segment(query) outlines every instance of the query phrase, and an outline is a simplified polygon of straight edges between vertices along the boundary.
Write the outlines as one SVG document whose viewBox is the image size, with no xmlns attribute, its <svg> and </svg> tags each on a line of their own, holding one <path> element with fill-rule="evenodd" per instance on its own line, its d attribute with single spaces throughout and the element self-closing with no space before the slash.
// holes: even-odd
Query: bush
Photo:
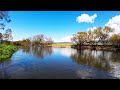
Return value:
<svg viewBox="0 0 120 90">
<path fill-rule="evenodd" d="M 16 50 L 17 52 L 17 48 L 15 46 L 11 45 L 1 44 L 0 47 L 0 59 L 1 57 L 0 61 L 2 59 L 9 58 Z"/>
</svg>

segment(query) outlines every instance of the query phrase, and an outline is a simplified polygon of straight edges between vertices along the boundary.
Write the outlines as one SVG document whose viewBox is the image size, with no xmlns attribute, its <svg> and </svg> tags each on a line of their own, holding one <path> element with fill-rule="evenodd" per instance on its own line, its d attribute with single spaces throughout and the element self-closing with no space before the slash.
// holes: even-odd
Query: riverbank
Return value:
<svg viewBox="0 0 120 90">
<path fill-rule="evenodd" d="M 0 44 L 0 60 L 6 59 L 10 57 L 11 57 L 12 54 L 16 51 L 17 51 L 17 47 L 13 45 Z"/>
<path fill-rule="evenodd" d="M 85 49 L 96 50 L 100 51 L 98 50 L 105 51 L 115 51 L 120 50 L 120 48 L 116 48 L 115 46 L 111 45 L 95 45 L 97 46 L 93 45 L 85 45 L 81 46 L 81 47 L 76 45 L 70 44 L 50 44 L 52 45 L 48 45 L 55 48 L 70 48 L 81 49 Z"/>
</svg>

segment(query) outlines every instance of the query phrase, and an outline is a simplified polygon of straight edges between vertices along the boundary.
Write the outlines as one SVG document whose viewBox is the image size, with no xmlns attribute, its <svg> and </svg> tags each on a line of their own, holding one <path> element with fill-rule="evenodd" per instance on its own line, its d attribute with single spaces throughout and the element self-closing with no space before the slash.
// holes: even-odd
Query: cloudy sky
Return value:
<svg viewBox="0 0 120 90">
<path fill-rule="evenodd" d="M 7 23 L 7 27 L 12 29 L 13 33 L 13 40 L 21 40 L 24 38 L 32 37 L 33 36 L 39 34 L 43 34 L 48 37 L 50 37 L 56 42 L 66 41 L 70 41 L 70 37 L 74 34 L 81 31 L 87 31 L 88 29 L 92 29 L 100 26 L 102 27 L 106 25 L 115 28 L 115 33 L 120 33 L 120 11 L 11 11 L 10 14 L 12 22 L 8 24 Z"/>
</svg>

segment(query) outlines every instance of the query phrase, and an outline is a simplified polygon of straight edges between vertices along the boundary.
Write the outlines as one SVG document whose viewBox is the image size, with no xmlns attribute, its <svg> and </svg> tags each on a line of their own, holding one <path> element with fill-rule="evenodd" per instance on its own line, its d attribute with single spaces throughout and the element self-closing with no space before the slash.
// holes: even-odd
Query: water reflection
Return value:
<svg viewBox="0 0 120 90">
<path fill-rule="evenodd" d="M 120 52 L 113 52 L 88 50 L 78 50 L 71 48 L 54 48 L 48 47 L 44 48 L 42 47 L 20 47 L 20 49 L 15 53 L 13 55 L 9 60 L 5 61 L 0 63 L 0 78 L 6 78 L 4 79 L 11 78 L 53 78 L 84 78 L 82 79 L 89 78 L 105 78 L 105 79 L 109 78 L 113 78 L 115 77 L 120 78 Z"/>
<path fill-rule="evenodd" d="M 72 55 L 77 53 L 77 50 L 75 49 L 70 48 L 72 49 L 69 48 L 61 48 L 60 50 L 60 54 L 64 55 L 62 56 L 70 57 Z"/>
<path fill-rule="evenodd" d="M 11 64 L 11 60 L 9 59 L 7 59 L 3 61 L 0 61 L 1 65 L 0 63 L 0 78 L 6 78 L 6 79 L 10 78 L 10 74 L 8 73 L 6 69 L 8 65 L 9 66 Z"/>
<path fill-rule="evenodd" d="M 72 60 L 79 64 L 83 64 L 91 66 L 96 68 L 100 70 L 109 71 L 111 70 L 110 64 L 108 60 L 105 58 L 104 53 L 106 52 L 102 52 L 102 53 L 97 55 L 97 53 L 100 53 L 96 51 L 94 51 L 86 50 L 88 51 L 84 50 L 82 51 L 76 51 L 78 52 L 73 55 L 71 55 Z"/>
<path fill-rule="evenodd" d="M 114 52 L 111 54 L 111 58 L 109 58 L 113 61 L 111 62 L 120 62 L 120 52 Z"/>
<path fill-rule="evenodd" d="M 30 53 L 36 57 L 39 58 L 43 58 L 47 55 L 51 55 L 52 53 L 53 52 L 51 47 L 36 47 L 32 46 L 34 47 L 22 47 L 21 46 L 22 52 L 26 53 Z"/>
<path fill-rule="evenodd" d="M 70 48 L 63 48 L 57 49 L 49 47 L 45 48 L 41 47 L 43 48 L 39 47 L 22 47 L 22 52 L 26 53 L 30 53 L 36 57 L 39 58 L 43 58 L 47 55 L 51 55 L 54 51 L 54 53 L 56 52 L 60 52 L 60 54 L 64 56 L 69 57 L 73 60 L 71 61 L 78 63 L 76 64 L 80 64 L 90 66 L 95 68 L 99 70 L 110 72 L 114 67 L 113 66 L 113 62 L 120 62 L 120 52 L 113 52 L 103 51 L 87 50 L 78 50 Z"/>
</svg>

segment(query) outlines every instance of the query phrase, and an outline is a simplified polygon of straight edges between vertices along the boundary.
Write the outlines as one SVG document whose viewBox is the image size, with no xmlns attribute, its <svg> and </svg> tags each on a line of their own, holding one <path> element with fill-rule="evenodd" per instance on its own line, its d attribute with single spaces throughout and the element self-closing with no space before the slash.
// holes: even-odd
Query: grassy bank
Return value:
<svg viewBox="0 0 120 90">
<path fill-rule="evenodd" d="M 51 46 L 53 47 L 60 48 L 71 48 L 72 44 L 52 44 Z"/>
<path fill-rule="evenodd" d="M 16 46 L 12 45 L 0 44 L 0 60 L 6 59 L 10 57 L 11 57 L 12 54 L 16 51 L 17 51 L 17 50 Z"/>
</svg>

